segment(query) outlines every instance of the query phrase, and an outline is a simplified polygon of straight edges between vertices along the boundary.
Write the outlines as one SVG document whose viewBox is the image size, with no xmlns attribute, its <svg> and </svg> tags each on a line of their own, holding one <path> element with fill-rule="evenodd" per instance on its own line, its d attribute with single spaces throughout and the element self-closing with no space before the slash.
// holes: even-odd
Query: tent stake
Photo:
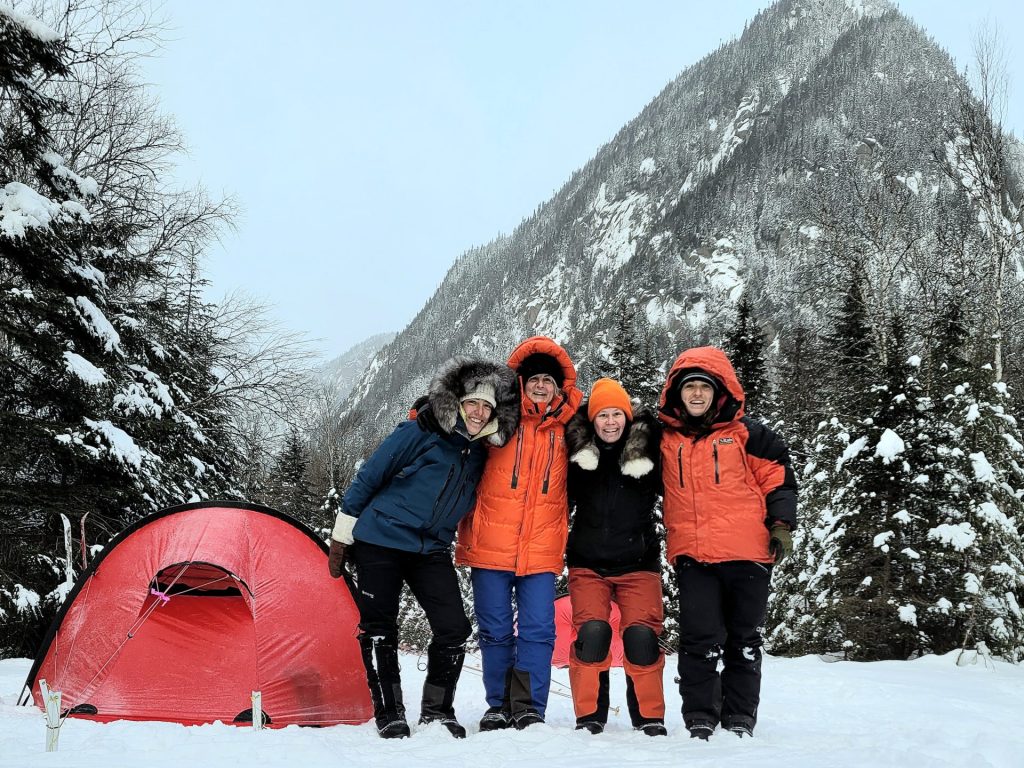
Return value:
<svg viewBox="0 0 1024 768">
<path fill-rule="evenodd" d="M 262 707 L 262 699 L 260 691 L 253 691 L 251 695 L 252 709 L 252 722 L 254 730 L 258 731 L 263 730 L 264 726 Z"/>
<path fill-rule="evenodd" d="M 45 679 L 41 679 L 39 685 L 45 704 L 47 724 L 46 739 L 46 752 L 56 752 L 58 748 L 59 731 L 61 723 L 60 718 L 61 692 L 57 691 L 51 691 Z"/>
</svg>

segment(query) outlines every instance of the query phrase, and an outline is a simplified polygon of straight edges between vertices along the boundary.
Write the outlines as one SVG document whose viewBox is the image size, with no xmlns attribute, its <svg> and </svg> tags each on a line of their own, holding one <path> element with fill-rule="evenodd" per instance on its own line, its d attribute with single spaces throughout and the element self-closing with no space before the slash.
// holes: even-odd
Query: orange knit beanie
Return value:
<svg viewBox="0 0 1024 768">
<path fill-rule="evenodd" d="M 608 408 L 618 408 L 622 410 L 628 419 L 632 420 L 632 409 L 629 396 L 621 384 L 611 378 L 601 378 L 595 382 L 590 394 L 588 408 L 588 418 L 592 421 L 601 410 Z"/>
</svg>

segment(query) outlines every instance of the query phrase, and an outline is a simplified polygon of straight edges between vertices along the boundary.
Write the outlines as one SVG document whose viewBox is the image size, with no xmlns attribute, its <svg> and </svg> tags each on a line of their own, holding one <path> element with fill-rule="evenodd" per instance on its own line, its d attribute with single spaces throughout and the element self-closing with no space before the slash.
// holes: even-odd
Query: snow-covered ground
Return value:
<svg viewBox="0 0 1024 768">
<path fill-rule="evenodd" d="M 669 737 L 650 738 L 630 730 L 621 669 L 612 671 L 612 704 L 621 707 L 600 736 L 575 731 L 566 670 L 555 670 L 547 724 L 519 732 L 477 733 L 476 722 L 484 708 L 480 675 L 467 668 L 455 704 L 470 733 L 465 741 L 454 740 L 439 726 L 413 727 L 413 738 L 396 741 L 379 740 L 371 724 L 318 729 L 294 727 L 260 732 L 221 724 L 190 728 L 168 723 L 97 723 L 70 719 L 62 726 L 58 753 L 45 753 L 45 719 L 37 709 L 14 706 L 30 664 L 26 659 L 0 660 L 0 767 L 30 768 L 40 766 L 180 768 L 184 766 L 286 766 L 290 768 L 403 766 L 596 768 L 600 766 L 637 766 L 826 768 L 836 766 L 1018 768 L 1024 765 L 1024 667 L 989 661 L 958 668 L 954 654 L 906 662 L 826 663 L 814 657 L 794 659 L 766 658 L 760 720 L 755 738 L 746 740 L 718 730 L 708 743 L 690 739 L 682 726 L 671 656 L 666 673 Z M 424 673 L 416 655 L 402 660 L 406 699 L 416 703 Z"/>
</svg>

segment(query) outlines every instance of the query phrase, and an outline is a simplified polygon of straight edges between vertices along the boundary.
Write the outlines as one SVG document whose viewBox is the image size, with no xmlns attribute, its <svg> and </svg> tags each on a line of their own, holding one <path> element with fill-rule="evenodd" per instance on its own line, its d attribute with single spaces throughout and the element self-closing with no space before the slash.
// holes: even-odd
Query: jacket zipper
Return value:
<svg viewBox="0 0 1024 768">
<path fill-rule="evenodd" d="M 458 491 L 451 505 L 451 509 L 457 507 L 463 493 L 466 484 L 463 478 L 466 461 L 469 455 L 470 449 L 467 448 L 462 451 L 462 462 L 460 468 L 459 476 Z"/>
<path fill-rule="evenodd" d="M 453 464 L 449 470 L 446 480 L 437 498 L 433 507 L 431 520 L 427 529 L 434 527 L 441 516 L 438 510 L 440 506 L 443 513 L 441 503 L 454 474 L 456 468 Z"/>
<path fill-rule="evenodd" d="M 717 439 L 712 442 L 713 451 L 714 469 L 715 483 L 720 485 L 719 461 L 717 443 Z"/>
<path fill-rule="evenodd" d="M 678 467 L 679 485 L 681 488 L 685 487 L 683 472 L 683 445 L 681 442 L 680 444 L 677 457 Z"/>
<path fill-rule="evenodd" d="M 553 462 L 555 435 L 553 430 L 549 432 L 549 452 L 542 489 L 542 494 L 547 494 L 549 486 L 550 474 Z"/>
<path fill-rule="evenodd" d="M 511 488 L 516 489 L 518 485 L 520 464 L 522 456 L 522 447 L 524 427 L 521 423 L 518 430 L 515 459 L 512 473 Z"/>
<path fill-rule="evenodd" d="M 420 531 L 421 547 L 421 552 L 426 552 L 426 532 L 433 529 L 439 522 L 443 514 L 445 507 L 442 505 L 439 513 L 438 509 L 455 472 L 456 468 L 453 464 L 449 470 L 448 476 L 434 505 L 431 521 L 426 529 Z M 459 468 L 459 473 L 460 487 L 453 503 L 449 506 L 453 508 L 461 497 L 464 485 L 461 481 L 464 470 L 466 460 L 469 454 L 470 449 L 466 448 L 461 453 L 461 462 Z"/>
</svg>

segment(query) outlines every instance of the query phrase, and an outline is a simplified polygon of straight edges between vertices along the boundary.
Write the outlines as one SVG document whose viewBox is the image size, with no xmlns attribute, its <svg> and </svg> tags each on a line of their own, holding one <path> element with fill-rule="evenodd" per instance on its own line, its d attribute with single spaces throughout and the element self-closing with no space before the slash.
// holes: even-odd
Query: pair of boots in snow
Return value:
<svg viewBox="0 0 1024 768">
<path fill-rule="evenodd" d="M 531 680 L 529 672 L 512 668 L 506 674 L 502 705 L 489 707 L 481 719 L 479 726 L 481 732 L 500 730 L 511 728 L 522 730 L 532 725 L 544 722 L 544 717 L 534 705 Z"/>
<path fill-rule="evenodd" d="M 406 720 L 401 683 L 397 644 L 384 638 L 364 637 L 359 639 L 374 711 L 374 718 L 379 735 L 383 738 L 402 738 L 410 736 L 410 728 Z M 467 730 L 456 720 L 453 705 L 456 686 L 462 670 L 465 653 L 464 646 L 436 646 L 432 644 L 428 648 L 428 664 L 421 705 L 419 724 L 439 722 L 456 738 L 465 738 Z"/>
<path fill-rule="evenodd" d="M 592 714 L 577 717 L 576 730 L 585 730 L 594 735 L 602 733 L 608 720 L 609 704 L 609 670 L 603 670 L 598 674 L 597 707 Z M 650 736 L 664 736 L 668 734 L 662 717 L 645 717 L 642 713 L 633 679 L 627 672 L 626 679 L 627 687 L 626 696 L 628 712 L 634 729 Z"/>
</svg>

